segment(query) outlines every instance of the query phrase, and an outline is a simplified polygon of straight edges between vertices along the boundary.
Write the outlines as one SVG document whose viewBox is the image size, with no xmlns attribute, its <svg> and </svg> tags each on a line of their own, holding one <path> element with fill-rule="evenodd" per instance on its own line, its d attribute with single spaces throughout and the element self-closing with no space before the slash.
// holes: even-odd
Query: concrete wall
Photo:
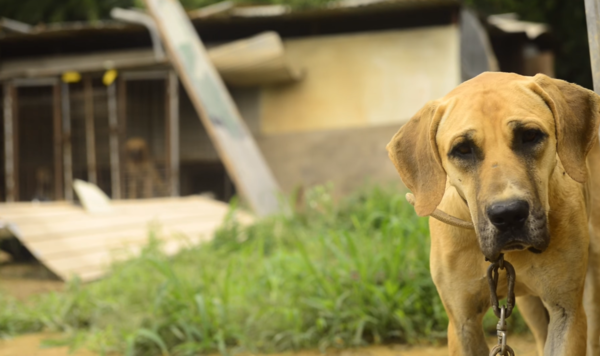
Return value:
<svg viewBox="0 0 600 356">
<path fill-rule="evenodd" d="M 460 83 L 459 38 L 458 27 L 448 26 L 301 38 L 285 41 L 286 54 L 292 64 L 305 70 L 305 78 L 297 83 L 268 87 L 263 89 L 261 94 L 261 132 L 266 135 L 340 128 L 363 127 L 406 122 L 426 101 L 441 97 Z"/>
<path fill-rule="evenodd" d="M 258 144 L 282 189 L 288 193 L 300 185 L 305 187 L 332 182 L 337 196 L 347 194 L 368 183 L 386 184 L 393 183 L 399 187 L 403 187 L 397 172 L 388 157 L 385 147 L 400 126 L 396 124 L 384 126 L 320 131 L 275 135 L 258 138 Z"/>
<path fill-rule="evenodd" d="M 402 183 L 385 150 L 386 145 L 401 125 L 413 116 L 427 101 L 441 97 L 460 83 L 459 33 L 456 26 L 437 27 L 304 38 L 285 41 L 287 55 L 292 63 L 306 71 L 306 77 L 298 83 L 262 88 L 260 99 L 260 131 L 257 135 L 258 144 L 281 187 L 288 193 L 301 184 L 306 187 L 333 182 L 337 196 L 351 192 L 369 182 L 379 184 L 394 184 L 402 188 Z M 241 108 L 243 114 L 248 111 Z"/>
</svg>

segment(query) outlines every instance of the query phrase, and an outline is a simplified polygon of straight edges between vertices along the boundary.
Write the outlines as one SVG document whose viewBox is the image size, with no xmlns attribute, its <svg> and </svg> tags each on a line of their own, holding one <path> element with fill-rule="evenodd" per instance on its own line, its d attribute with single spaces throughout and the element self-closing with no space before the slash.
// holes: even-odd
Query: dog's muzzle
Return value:
<svg viewBox="0 0 600 356">
<path fill-rule="evenodd" d="M 482 252 L 489 258 L 494 258 L 502 252 L 521 250 L 528 250 L 535 253 L 540 253 L 545 250 L 549 242 L 549 238 L 547 230 L 545 214 L 532 214 L 529 203 L 524 200 L 511 200 L 493 203 L 486 210 L 486 214 L 488 218 L 488 223 L 480 231 L 480 235 Z"/>
</svg>

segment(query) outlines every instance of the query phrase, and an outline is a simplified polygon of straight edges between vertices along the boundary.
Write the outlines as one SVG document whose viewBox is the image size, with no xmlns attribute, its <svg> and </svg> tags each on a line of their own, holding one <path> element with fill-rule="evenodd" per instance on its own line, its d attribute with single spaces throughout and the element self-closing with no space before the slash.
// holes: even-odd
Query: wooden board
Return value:
<svg viewBox="0 0 600 356">
<path fill-rule="evenodd" d="M 595 92 L 600 94 L 600 4 L 598 4 L 597 0 L 585 0 L 585 4 L 587 25 L 588 38 L 592 72 L 594 89 Z"/>
<path fill-rule="evenodd" d="M 276 32 L 265 32 L 249 38 L 236 41 L 208 49 L 208 56 L 222 78 L 228 85 L 237 86 L 247 86 L 264 85 L 291 82 L 301 79 L 302 72 L 288 64 L 282 40 Z"/>
<path fill-rule="evenodd" d="M 222 81 L 209 59 L 205 49 L 187 15 L 179 2 L 175 0 L 144 0 L 156 23 L 164 45 L 174 66 L 220 157 L 238 190 L 248 201 L 256 213 L 262 216 L 280 211 L 280 190 L 269 168 Z"/>
<path fill-rule="evenodd" d="M 186 245 L 191 245 L 210 240 L 216 230 L 222 223 L 228 211 L 227 204 L 198 196 L 181 198 L 165 198 L 111 202 L 111 213 L 89 214 L 82 208 L 66 202 L 38 203 L 16 203 L 0 204 L 0 229 L 7 229 L 25 245 L 39 261 L 64 280 L 77 276 L 83 281 L 89 281 L 102 277 L 106 272 L 111 261 L 127 258 L 138 254 L 148 241 L 149 231 L 153 229 L 157 232 L 157 237 L 164 242 L 163 249 L 168 254 L 174 254 Z M 237 218 L 244 224 L 253 220 L 248 214 L 238 213 Z M 0 234 L 5 239 L 7 234 Z"/>
</svg>

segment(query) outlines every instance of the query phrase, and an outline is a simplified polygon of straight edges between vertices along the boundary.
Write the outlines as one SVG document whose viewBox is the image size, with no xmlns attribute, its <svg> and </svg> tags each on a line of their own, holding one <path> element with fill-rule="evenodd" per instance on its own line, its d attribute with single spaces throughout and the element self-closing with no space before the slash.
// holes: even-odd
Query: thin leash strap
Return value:
<svg viewBox="0 0 600 356">
<path fill-rule="evenodd" d="M 467 229 L 474 230 L 474 225 L 470 222 L 463 220 L 448 214 L 438 209 L 436 209 L 430 216 L 444 223 L 458 227 Z M 405 196 L 407 201 L 414 206 L 415 204 L 415 196 L 411 193 L 407 193 Z"/>
</svg>

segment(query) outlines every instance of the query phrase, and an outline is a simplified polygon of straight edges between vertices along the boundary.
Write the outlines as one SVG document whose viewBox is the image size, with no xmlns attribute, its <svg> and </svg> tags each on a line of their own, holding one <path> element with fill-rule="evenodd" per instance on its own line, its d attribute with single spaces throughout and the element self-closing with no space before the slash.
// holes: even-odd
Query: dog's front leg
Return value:
<svg viewBox="0 0 600 356">
<path fill-rule="evenodd" d="M 527 295 L 516 298 L 517 305 L 521 314 L 527 323 L 536 340 L 536 345 L 538 353 L 538 356 L 542 356 L 546 341 L 548 332 L 549 316 L 540 298 L 535 296 Z"/>
<path fill-rule="evenodd" d="M 452 356 L 475 356 L 486 355 L 490 352 L 486 343 L 482 325 L 482 320 L 485 313 L 489 306 L 488 298 L 481 298 L 481 295 L 457 295 L 456 290 L 447 292 L 455 294 L 448 298 L 444 298 L 444 293 L 440 293 L 446 310 L 449 316 L 448 337 L 449 354 Z"/>
<path fill-rule="evenodd" d="M 535 290 L 542 300 L 549 314 L 548 332 L 543 356 L 557 356 L 586 355 L 587 320 L 584 308 L 584 288 L 589 258 L 589 238 L 585 222 L 576 222 L 580 224 L 572 223 L 568 230 L 569 235 L 556 228 L 553 243 L 541 256 L 540 260 L 533 263 L 534 268 L 527 270 L 520 266 L 516 268 L 518 277 L 521 269 L 522 279 Z"/>
<path fill-rule="evenodd" d="M 453 269 L 459 266 L 447 266 L 440 268 L 434 262 L 433 274 L 435 283 L 449 318 L 448 337 L 449 355 L 454 356 L 479 356 L 489 354 L 489 349 L 486 343 L 482 325 L 483 316 L 490 306 L 489 290 L 483 271 L 477 276 L 469 276 L 469 271 L 458 271 Z M 463 277 L 476 277 L 472 279 Z"/>
<path fill-rule="evenodd" d="M 558 303 L 549 303 L 545 305 L 549 311 L 550 319 L 548 334 L 544 351 L 544 356 L 586 355 L 586 318 L 582 303 L 579 303 L 575 306 L 562 305 Z"/>
<path fill-rule="evenodd" d="M 477 315 L 472 319 L 464 318 L 450 319 L 448 330 L 448 339 L 449 355 L 454 356 L 467 356 L 486 355 L 490 352 L 485 340 L 482 327 L 482 321 L 483 315 Z"/>
</svg>

